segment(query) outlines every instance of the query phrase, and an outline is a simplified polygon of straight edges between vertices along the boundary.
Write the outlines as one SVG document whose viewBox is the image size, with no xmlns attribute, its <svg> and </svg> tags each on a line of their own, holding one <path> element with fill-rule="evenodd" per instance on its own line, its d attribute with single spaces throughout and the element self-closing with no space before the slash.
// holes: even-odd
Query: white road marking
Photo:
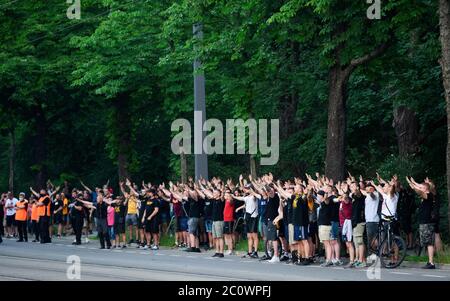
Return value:
<svg viewBox="0 0 450 301">
<path fill-rule="evenodd" d="M 185 256 L 188 258 L 195 258 L 195 256 Z"/>
<path fill-rule="evenodd" d="M 428 277 L 441 278 L 445 278 L 445 276 L 436 275 L 424 274 L 421 276 Z"/>
<path fill-rule="evenodd" d="M 247 263 L 251 263 L 254 261 L 246 260 L 241 260 L 238 262 Z"/>
<path fill-rule="evenodd" d="M 157 253 L 154 255 L 159 256 L 164 256 L 164 254 Z"/>
<path fill-rule="evenodd" d="M 168 256 L 175 257 L 182 257 L 180 256 L 182 255 L 172 254 Z"/>
<path fill-rule="evenodd" d="M 79 248 L 86 249 L 88 247 L 82 246 L 77 247 Z"/>
<path fill-rule="evenodd" d="M 136 251 L 124 251 L 127 253 L 131 254 L 135 254 L 138 252 Z"/>
<path fill-rule="evenodd" d="M 144 252 L 139 252 L 139 254 L 144 254 L 142 255 L 148 254 L 150 253 Z"/>
<path fill-rule="evenodd" d="M 411 275 L 411 273 L 401 272 L 389 272 L 392 274 L 407 275 Z"/>
</svg>

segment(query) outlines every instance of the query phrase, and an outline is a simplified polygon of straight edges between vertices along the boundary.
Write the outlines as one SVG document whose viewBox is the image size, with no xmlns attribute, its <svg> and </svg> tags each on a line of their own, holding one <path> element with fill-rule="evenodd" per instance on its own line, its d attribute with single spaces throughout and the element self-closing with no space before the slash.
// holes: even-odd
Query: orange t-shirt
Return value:
<svg viewBox="0 0 450 301">
<path fill-rule="evenodd" d="M 27 209 L 26 207 L 24 208 L 17 208 L 16 211 L 15 220 L 20 221 L 26 221 L 27 219 Z M 23 200 L 22 201 L 18 201 L 16 204 L 16 206 L 23 206 L 27 204 L 27 202 Z"/>
<path fill-rule="evenodd" d="M 36 204 L 33 204 L 32 207 L 31 216 L 31 220 L 33 221 L 37 221 L 39 216 L 38 213 L 38 208 Z"/>
</svg>

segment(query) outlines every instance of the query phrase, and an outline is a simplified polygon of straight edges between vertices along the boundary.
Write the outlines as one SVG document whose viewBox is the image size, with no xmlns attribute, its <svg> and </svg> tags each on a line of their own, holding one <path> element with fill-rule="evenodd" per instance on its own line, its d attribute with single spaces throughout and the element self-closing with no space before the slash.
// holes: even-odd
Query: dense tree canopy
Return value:
<svg viewBox="0 0 450 301">
<path fill-rule="evenodd" d="M 206 77 L 207 118 L 280 118 L 280 159 L 276 166 L 258 166 L 258 172 L 270 171 L 280 177 L 301 176 L 306 172 L 324 172 L 339 179 L 348 171 L 367 176 L 395 174 L 434 178 L 439 184 L 442 197 L 446 198 L 446 106 L 442 77 L 438 5 L 437 1 L 382 0 L 381 20 L 368 20 L 366 1 L 306 0 L 227 0 L 122 0 L 81 0 L 81 19 L 67 19 L 68 4 L 61 0 L 30 1 L 0 1 L 0 190 L 7 190 L 12 176 L 16 190 L 45 183 L 48 177 L 56 182 L 84 180 L 88 184 L 96 185 L 128 176 L 135 180 L 163 181 L 180 177 L 180 159 L 170 151 L 171 123 L 176 118 L 193 119 L 193 58 L 201 57 Z M 249 155 L 211 155 L 209 159 L 209 174 L 229 177 L 250 172 Z M 197 22 L 203 23 L 204 39 L 200 41 L 192 37 L 192 25 Z M 189 174 L 193 169 L 193 157 L 188 156 Z"/>
</svg>

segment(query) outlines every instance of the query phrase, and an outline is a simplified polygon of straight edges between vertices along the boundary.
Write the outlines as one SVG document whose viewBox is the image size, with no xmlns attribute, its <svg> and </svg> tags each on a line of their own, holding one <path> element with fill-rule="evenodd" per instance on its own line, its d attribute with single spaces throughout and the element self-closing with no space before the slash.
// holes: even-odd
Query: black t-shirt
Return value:
<svg viewBox="0 0 450 301">
<path fill-rule="evenodd" d="M 149 198 L 145 203 L 145 219 L 146 219 L 152 214 L 155 209 L 156 208 L 160 208 L 160 203 L 159 199 L 156 198 L 152 199 Z M 155 219 L 156 218 L 158 214 L 157 214 L 151 219 Z"/>
<path fill-rule="evenodd" d="M 398 204 L 397 212 L 398 214 L 401 219 L 406 220 L 411 219 L 412 214 L 413 214 L 416 209 L 416 206 L 414 196 L 411 191 L 405 189 L 401 189 L 399 193 L 399 197 Z"/>
<path fill-rule="evenodd" d="M 293 215 L 292 221 L 293 225 L 298 226 L 308 226 L 309 222 L 309 214 L 307 202 L 306 198 L 303 196 L 297 196 L 293 195 L 291 199 L 292 207 L 292 217 Z"/>
<path fill-rule="evenodd" d="M 206 198 L 204 201 L 204 203 L 203 210 L 205 219 L 210 220 L 211 220 L 212 216 L 212 201 L 210 199 Z"/>
<path fill-rule="evenodd" d="M 191 198 L 188 198 L 189 206 L 189 213 L 188 213 L 190 218 L 199 218 L 200 216 L 200 209 L 201 205 L 198 199 L 198 201 L 197 201 Z"/>
<path fill-rule="evenodd" d="M 170 207 L 169 202 L 166 201 L 161 199 L 158 199 L 160 202 L 159 212 L 167 214 L 171 213 L 170 212 Z"/>
<path fill-rule="evenodd" d="M 352 212 L 352 219 L 351 217 L 352 222 L 352 226 L 355 227 L 358 223 L 362 223 L 365 222 L 365 197 L 362 195 L 359 196 L 353 195 Z"/>
<path fill-rule="evenodd" d="M 96 209 L 95 213 L 97 218 L 102 219 L 106 219 L 107 217 L 107 211 L 108 205 L 104 202 L 100 203 L 102 204 L 98 203 L 96 205 Z"/>
<path fill-rule="evenodd" d="M 340 202 L 334 202 L 334 201 L 336 198 L 336 196 L 330 196 L 329 199 L 332 206 L 331 215 L 331 221 L 334 222 L 339 222 L 339 216 Z"/>
<path fill-rule="evenodd" d="M 75 218 L 83 218 L 84 216 L 84 210 L 83 203 L 81 201 L 77 200 L 76 199 L 72 212 L 72 216 Z M 75 206 L 83 208 L 81 211 L 74 208 Z"/>
<path fill-rule="evenodd" d="M 215 200 L 211 200 L 212 208 L 211 212 L 212 220 L 215 221 L 222 221 L 224 220 L 224 216 L 223 214 L 224 210 L 224 206 L 225 202 L 220 199 L 213 199 Z"/>
<path fill-rule="evenodd" d="M 57 210 L 62 207 L 63 203 L 63 201 L 61 200 L 55 200 L 53 203 L 53 207 L 51 212 L 53 212 L 53 213 Z M 62 214 L 62 210 L 61 210 L 56 213 L 57 214 Z"/>
<path fill-rule="evenodd" d="M 331 218 L 333 206 L 333 203 L 330 201 L 329 205 L 324 202 L 321 203 L 319 211 L 318 221 L 318 225 L 327 225 L 327 226 L 331 225 Z"/>
<path fill-rule="evenodd" d="M 419 224 L 425 224 L 432 223 L 432 215 L 434 202 L 434 198 L 433 194 L 429 193 L 427 195 L 427 199 L 422 199 L 421 203 L 420 204 L 418 212 L 418 218 Z"/>
<path fill-rule="evenodd" d="M 266 220 L 270 219 L 272 222 L 278 215 L 278 211 L 280 203 L 280 199 L 278 195 L 276 194 L 275 193 L 274 197 L 269 197 L 268 200 L 265 214 L 265 218 Z"/>
<path fill-rule="evenodd" d="M 143 220 L 142 219 L 145 209 L 146 206 L 145 205 L 146 201 L 150 198 L 146 196 L 139 196 L 139 200 L 141 201 L 139 211 L 139 220 Z"/>
<path fill-rule="evenodd" d="M 125 217 L 127 208 L 124 204 L 118 205 L 119 204 L 114 204 L 113 206 L 115 210 L 115 224 L 123 224 L 125 221 Z"/>
</svg>

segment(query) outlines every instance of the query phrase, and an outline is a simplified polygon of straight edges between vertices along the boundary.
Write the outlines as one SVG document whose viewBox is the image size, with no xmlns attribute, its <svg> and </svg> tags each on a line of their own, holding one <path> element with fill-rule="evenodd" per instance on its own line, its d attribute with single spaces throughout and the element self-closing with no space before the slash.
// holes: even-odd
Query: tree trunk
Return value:
<svg viewBox="0 0 450 301">
<path fill-rule="evenodd" d="M 256 162 L 254 154 L 249 156 L 250 160 L 250 174 L 254 180 L 255 179 L 257 178 Z"/>
<path fill-rule="evenodd" d="M 397 138 L 399 153 L 400 157 L 406 157 L 417 152 L 418 151 L 419 133 L 419 123 L 415 112 L 411 110 L 405 106 L 400 106 L 395 108 L 393 113 L 394 117 L 392 126 L 394 127 Z"/>
<path fill-rule="evenodd" d="M 15 155 L 16 143 L 15 134 L 15 130 L 11 128 L 10 135 L 10 146 L 9 165 L 9 191 L 10 191 L 14 193 L 14 175 Z"/>
<path fill-rule="evenodd" d="M 35 164 L 37 171 L 35 178 L 35 184 L 38 189 L 46 189 L 46 183 L 48 179 L 46 163 L 47 157 L 47 146 L 46 142 L 48 126 L 47 128 L 47 121 L 44 113 L 40 105 L 37 110 L 36 119 L 36 135 L 34 141 L 34 150 Z"/>
<path fill-rule="evenodd" d="M 188 178 L 187 173 L 187 159 L 186 155 L 183 151 L 180 153 L 180 157 L 181 173 L 181 182 L 183 183 L 187 183 Z"/>
<path fill-rule="evenodd" d="M 325 175 L 335 181 L 339 181 L 345 179 L 346 143 L 346 90 L 350 72 L 341 68 L 339 64 L 337 64 L 330 70 L 329 79 L 328 115 L 327 141 L 325 169 Z"/>
<path fill-rule="evenodd" d="M 447 181 L 448 199 L 450 203 L 450 0 L 439 0 L 439 12 L 440 34 L 440 38 L 442 50 L 442 56 L 440 62 L 442 70 L 443 80 L 443 84 L 445 92 L 445 96 L 447 107 L 447 153 L 446 157 L 447 161 Z M 450 228 L 450 205 L 448 205 L 448 212 L 449 230 Z"/>
</svg>

